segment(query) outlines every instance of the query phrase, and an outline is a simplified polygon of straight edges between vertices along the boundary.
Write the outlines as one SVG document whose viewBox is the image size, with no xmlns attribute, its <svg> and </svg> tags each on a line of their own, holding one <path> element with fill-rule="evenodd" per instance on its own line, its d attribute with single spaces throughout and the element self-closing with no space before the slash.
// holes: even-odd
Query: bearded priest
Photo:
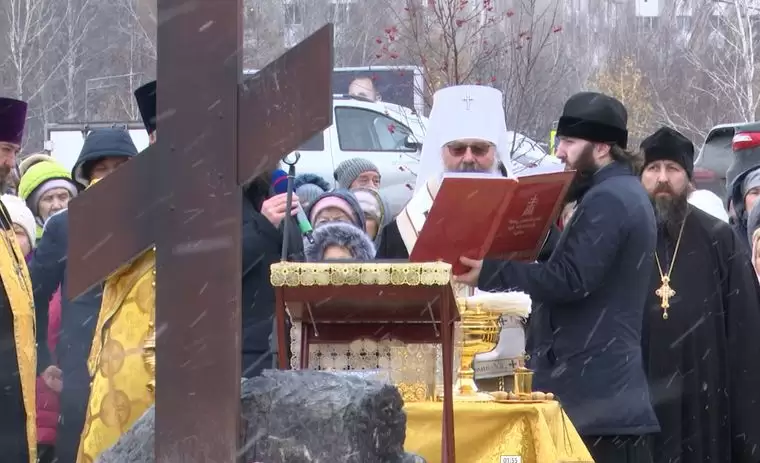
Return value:
<svg viewBox="0 0 760 463">
<path fill-rule="evenodd" d="M 16 241 L 10 216 L 4 206 L 0 205 L 0 276 L 2 283 L 0 290 L 0 396 L 0 410 L 3 416 L 0 422 L 0 461 L 12 463 L 37 462 L 36 449 L 35 386 L 36 382 L 36 347 L 32 287 L 24 257 Z M 0 191 L 4 191 L 20 150 L 27 112 L 27 103 L 18 100 L 0 97 Z M 45 381 L 51 381 L 50 377 L 46 374 Z"/>
<path fill-rule="evenodd" d="M 760 298 L 757 279 L 752 266 L 730 226 L 688 203 L 688 187 L 694 167 L 694 146 L 681 133 L 664 126 L 640 144 L 646 159 L 641 179 L 652 201 L 658 226 L 658 238 L 652 280 L 642 334 L 643 350 L 653 405 L 662 430 L 654 437 L 653 462 L 706 463 L 747 463 L 760 461 L 760 370 L 757 366 L 760 350 Z"/>
<path fill-rule="evenodd" d="M 435 93 L 421 155 L 413 198 L 399 216 L 383 229 L 377 254 L 378 259 L 403 259 L 408 258 L 442 181 L 445 172 L 480 172 L 513 177 L 509 143 L 502 92 L 492 87 L 471 85 L 462 85 L 444 88 Z"/>
</svg>

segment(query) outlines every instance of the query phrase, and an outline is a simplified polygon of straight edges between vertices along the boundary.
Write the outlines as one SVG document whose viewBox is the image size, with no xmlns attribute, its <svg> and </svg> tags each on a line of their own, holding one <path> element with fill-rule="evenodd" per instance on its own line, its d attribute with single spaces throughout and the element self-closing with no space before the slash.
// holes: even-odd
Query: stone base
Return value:
<svg viewBox="0 0 760 463">
<path fill-rule="evenodd" d="M 244 381 L 241 387 L 242 443 L 243 462 L 286 463 L 333 462 L 338 463 L 425 463 L 423 458 L 403 452 L 406 422 L 401 396 L 395 387 L 375 381 L 349 376 L 307 370 L 283 371 L 269 370 L 260 377 Z M 99 463 L 154 463 L 154 409 L 150 408 L 116 444 L 98 459 Z"/>
</svg>

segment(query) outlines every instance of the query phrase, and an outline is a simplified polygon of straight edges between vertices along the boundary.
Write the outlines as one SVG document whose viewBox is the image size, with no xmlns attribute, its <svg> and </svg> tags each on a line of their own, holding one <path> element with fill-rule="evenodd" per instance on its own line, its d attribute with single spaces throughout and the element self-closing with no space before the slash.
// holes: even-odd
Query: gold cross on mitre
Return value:
<svg viewBox="0 0 760 463">
<path fill-rule="evenodd" d="M 466 110 L 470 111 L 470 103 L 475 100 L 474 99 L 470 97 L 469 93 L 467 93 L 462 100 L 466 105 Z"/>
<path fill-rule="evenodd" d="M 669 277 L 664 275 L 661 278 L 662 285 L 655 291 L 656 295 L 661 298 L 661 306 L 663 310 L 663 319 L 668 319 L 668 315 L 667 310 L 670 305 L 669 300 L 677 294 L 671 287 L 669 283 Z"/>
</svg>

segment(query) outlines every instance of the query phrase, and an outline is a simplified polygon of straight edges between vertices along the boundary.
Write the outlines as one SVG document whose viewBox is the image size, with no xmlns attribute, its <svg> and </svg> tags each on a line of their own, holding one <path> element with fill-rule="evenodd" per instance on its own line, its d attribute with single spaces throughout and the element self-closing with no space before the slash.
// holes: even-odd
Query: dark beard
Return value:
<svg viewBox="0 0 760 463">
<path fill-rule="evenodd" d="M 565 198 L 565 204 L 580 200 L 591 187 L 593 183 L 593 176 L 598 169 L 597 168 L 593 158 L 593 145 L 589 144 L 583 149 L 575 166 L 567 166 L 576 170 L 576 174 L 569 188 Z"/>
<path fill-rule="evenodd" d="M 11 183 L 11 169 L 6 165 L 0 165 L 0 193 L 5 194 L 7 190 Z"/>
<path fill-rule="evenodd" d="M 654 194 L 650 195 L 657 222 L 659 228 L 665 231 L 671 240 L 677 240 L 688 211 L 688 197 L 686 191 L 677 194 L 666 184 L 658 184 L 655 190 Z M 666 195 L 659 195 L 656 193 L 664 193 L 669 193 Z"/>
</svg>

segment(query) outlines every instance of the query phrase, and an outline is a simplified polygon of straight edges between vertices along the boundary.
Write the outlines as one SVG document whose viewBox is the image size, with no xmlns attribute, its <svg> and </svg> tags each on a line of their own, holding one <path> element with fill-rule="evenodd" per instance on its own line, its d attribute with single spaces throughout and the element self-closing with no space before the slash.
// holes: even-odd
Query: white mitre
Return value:
<svg viewBox="0 0 760 463">
<path fill-rule="evenodd" d="M 503 93 L 492 87 L 473 85 L 459 85 L 438 90 L 434 95 L 433 104 L 426 128 L 415 187 L 415 194 L 430 180 L 440 178 L 444 172 L 442 153 L 443 146 L 453 141 L 463 139 L 480 139 L 496 145 L 497 156 L 503 163 L 510 177 L 514 177 L 510 153 L 510 145 L 503 102 Z"/>
</svg>

